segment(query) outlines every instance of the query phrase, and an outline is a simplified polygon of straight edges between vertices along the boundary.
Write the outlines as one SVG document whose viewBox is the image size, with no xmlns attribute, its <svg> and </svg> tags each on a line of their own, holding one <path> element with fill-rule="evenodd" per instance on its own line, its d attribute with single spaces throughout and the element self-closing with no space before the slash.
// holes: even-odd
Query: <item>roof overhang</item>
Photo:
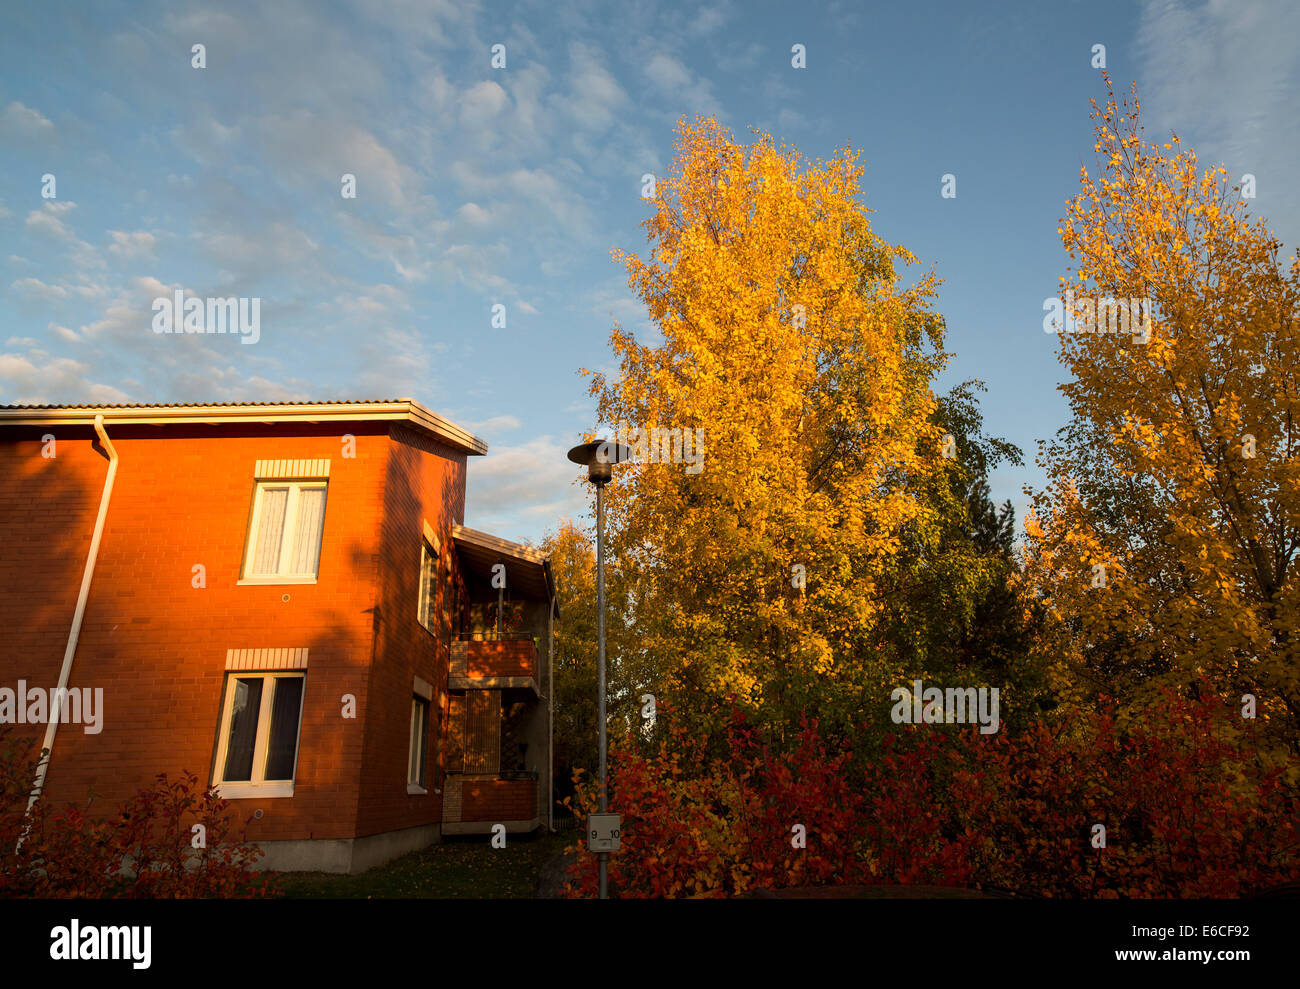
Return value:
<svg viewBox="0 0 1300 989">
<path fill-rule="evenodd" d="M 93 425 L 97 416 L 102 415 L 106 425 L 231 424 L 312 423 L 383 421 L 404 422 L 469 455 L 484 455 L 488 448 L 485 441 L 412 399 L 329 402 L 100 405 L 0 406 L 0 426 Z"/>
<path fill-rule="evenodd" d="M 452 525 L 451 534 L 463 566 L 473 575 L 490 583 L 493 564 L 503 563 L 506 567 L 508 585 L 512 590 L 512 597 L 546 601 L 554 601 L 554 584 L 548 555 L 534 548 L 459 525 Z"/>
</svg>

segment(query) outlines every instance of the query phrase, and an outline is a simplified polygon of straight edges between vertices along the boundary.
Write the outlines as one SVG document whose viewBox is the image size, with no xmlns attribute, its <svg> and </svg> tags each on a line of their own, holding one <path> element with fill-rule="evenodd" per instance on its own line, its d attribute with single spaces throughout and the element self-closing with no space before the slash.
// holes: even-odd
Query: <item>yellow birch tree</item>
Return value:
<svg viewBox="0 0 1300 989">
<path fill-rule="evenodd" d="M 1093 102 L 1100 170 L 1081 169 L 1082 193 L 1071 202 L 1059 232 L 1073 263 L 1060 283 L 1067 316 L 1076 316 L 1074 331 L 1059 334 L 1059 356 L 1071 379 L 1060 387 L 1071 403 L 1072 421 L 1041 453 L 1052 483 L 1035 497 L 1026 556 L 1032 587 L 1055 621 L 1065 683 L 1081 695 L 1104 690 L 1140 703 L 1158 683 L 1188 684 L 1208 675 L 1229 704 L 1256 695 L 1259 725 L 1274 744 L 1295 748 L 1300 737 L 1299 641 L 1300 591 L 1294 564 L 1300 541 L 1300 436 L 1297 432 L 1297 306 L 1300 266 L 1279 262 L 1280 242 L 1247 209 L 1223 168 L 1204 168 L 1175 135 L 1161 146 L 1143 139 L 1136 89 L 1118 105 L 1112 89 L 1105 109 Z M 1109 300 L 1130 300 L 1127 311 Z"/>
<path fill-rule="evenodd" d="M 915 262 L 913 255 L 876 237 L 858 200 L 861 169 L 849 148 L 804 167 L 798 154 L 764 135 L 742 147 L 712 119 L 680 124 L 673 173 L 658 180 L 646 258 L 614 251 L 663 338 L 650 346 L 616 325 L 610 339 L 621 366 L 617 378 L 594 374 L 591 388 L 612 437 L 619 426 L 678 430 L 704 439 L 702 464 L 634 463 L 617 466 L 608 493 L 610 532 L 639 649 L 668 690 L 735 696 L 775 717 L 790 717 L 815 697 L 823 711 L 834 689 L 876 702 L 911 669 L 880 667 L 876 623 L 884 611 L 880 581 L 901 546 L 900 533 L 930 510 L 914 490 L 945 467 L 930 380 L 943 364 L 942 319 L 928 308 L 936 290 L 932 274 L 904 289 L 893 264 Z"/>
</svg>

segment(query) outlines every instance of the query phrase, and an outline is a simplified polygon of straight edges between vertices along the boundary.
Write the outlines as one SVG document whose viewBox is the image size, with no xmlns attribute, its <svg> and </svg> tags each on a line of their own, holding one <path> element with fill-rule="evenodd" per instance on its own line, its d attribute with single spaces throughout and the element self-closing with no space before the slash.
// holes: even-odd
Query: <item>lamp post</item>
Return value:
<svg viewBox="0 0 1300 989">
<path fill-rule="evenodd" d="M 598 689 L 599 802 L 599 811 L 603 818 L 607 811 L 607 735 L 606 710 L 605 619 L 603 528 L 603 487 L 612 479 L 612 464 L 630 459 L 631 449 L 604 441 L 596 441 L 573 447 L 567 454 L 570 461 L 588 468 L 588 480 L 596 487 L 597 547 Z M 602 850 L 598 851 L 599 867 L 599 899 L 607 898 L 608 847 L 617 848 L 617 825 L 614 830 L 612 846 L 606 838 L 599 839 Z M 589 832 L 589 848 L 593 846 L 593 835 Z"/>
</svg>

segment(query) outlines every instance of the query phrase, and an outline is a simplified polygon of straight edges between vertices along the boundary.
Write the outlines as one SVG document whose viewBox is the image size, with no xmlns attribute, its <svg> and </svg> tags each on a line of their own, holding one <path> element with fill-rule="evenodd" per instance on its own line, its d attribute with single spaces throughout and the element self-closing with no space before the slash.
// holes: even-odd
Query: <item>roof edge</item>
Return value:
<svg viewBox="0 0 1300 989">
<path fill-rule="evenodd" d="M 533 548 L 458 524 L 452 524 L 451 535 L 454 542 L 466 543 L 515 558 L 520 561 L 537 566 L 541 569 L 550 598 L 558 616 L 558 592 L 549 555 Z"/>
<path fill-rule="evenodd" d="M 512 556 L 522 561 L 540 565 L 549 563 L 549 555 L 523 544 L 518 543 L 458 524 L 453 524 L 451 531 L 452 539 L 473 544 L 482 548 Z"/>
<path fill-rule="evenodd" d="M 273 403 L 211 403 L 116 405 L 0 406 L 0 425 L 92 425 L 100 414 L 107 424 L 130 425 L 166 425 L 185 422 L 216 425 L 238 423 L 388 421 L 404 421 L 470 455 L 485 455 L 489 447 L 482 439 L 412 399 Z"/>
</svg>

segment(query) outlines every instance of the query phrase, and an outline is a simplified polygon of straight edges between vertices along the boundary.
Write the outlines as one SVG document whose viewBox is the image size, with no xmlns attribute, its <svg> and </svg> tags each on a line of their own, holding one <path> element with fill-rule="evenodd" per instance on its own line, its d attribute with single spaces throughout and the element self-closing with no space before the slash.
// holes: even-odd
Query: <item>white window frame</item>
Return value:
<svg viewBox="0 0 1300 989">
<path fill-rule="evenodd" d="M 273 672 L 228 670 L 227 675 L 218 738 L 216 758 L 213 770 L 213 789 L 224 799 L 292 797 L 300 751 L 302 714 L 306 699 L 304 671 Z M 269 689 L 264 683 L 259 711 L 257 732 L 254 743 L 254 755 L 250 781 L 224 781 L 223 777 L 228 751 L 229 736 L 236 682 L 240 679 L 278 680 L 296 678 L 304 681 L 295 738 L 293 775 L 290 780 L 266 781 L 264 775 L 268 756 L 272 708 L 275 688 Z"/>
<path fill-rule="evenodd" d="M 408 753 L 408 767 L 407 792 L 411 795 L 426 794 L 429 771 L 428 750 L 432 704 L 429 699 L 418 695 L 412 695 L 410 734 L 415 736 L 416 719 L 421 713 L 421 706 L 423 706 L 423 730 L 419 736 L 420 750 L 416 746 L 416 738 L 412 738 Z M 417 770 L 420 755 L 424 755 L 424 783 L 418 779 Z"/>
<path fill-rule="evenodd" d="M 252 513 L 245 549 L 244 560 L 238 584 L 315 584 L 318 580 L 321 554 L 323 556 L 325 514 L 328 509 L 328 479 L 308 480 L 268 479 L 256 481 Z M 325 491 L 325 505 L 322 509 L 321 528 L 315 572 L 308 574 L 284 574 L 286 562 L 293 549 L 291 536 L 296 530 L 300 491 L 308 489 L 320 489 Z M 255 561 L 256 547 L 261 525 L 264 494 L 268 488 L 288 488 L 279 560 L 276 574 L 253 575 L 251 571 Z"/>
<path fill-rule="evenodd" d="M 436 634 L 435 629 L 431 626 L 435 619 L 435 608 L 438 586 L 439 559 L 440 555 L 439 551 L 433 547 L 427 539 L 422 539 L 421 546 L 417 611 L 417 623 L 432 634 Z"/>
</svg>

